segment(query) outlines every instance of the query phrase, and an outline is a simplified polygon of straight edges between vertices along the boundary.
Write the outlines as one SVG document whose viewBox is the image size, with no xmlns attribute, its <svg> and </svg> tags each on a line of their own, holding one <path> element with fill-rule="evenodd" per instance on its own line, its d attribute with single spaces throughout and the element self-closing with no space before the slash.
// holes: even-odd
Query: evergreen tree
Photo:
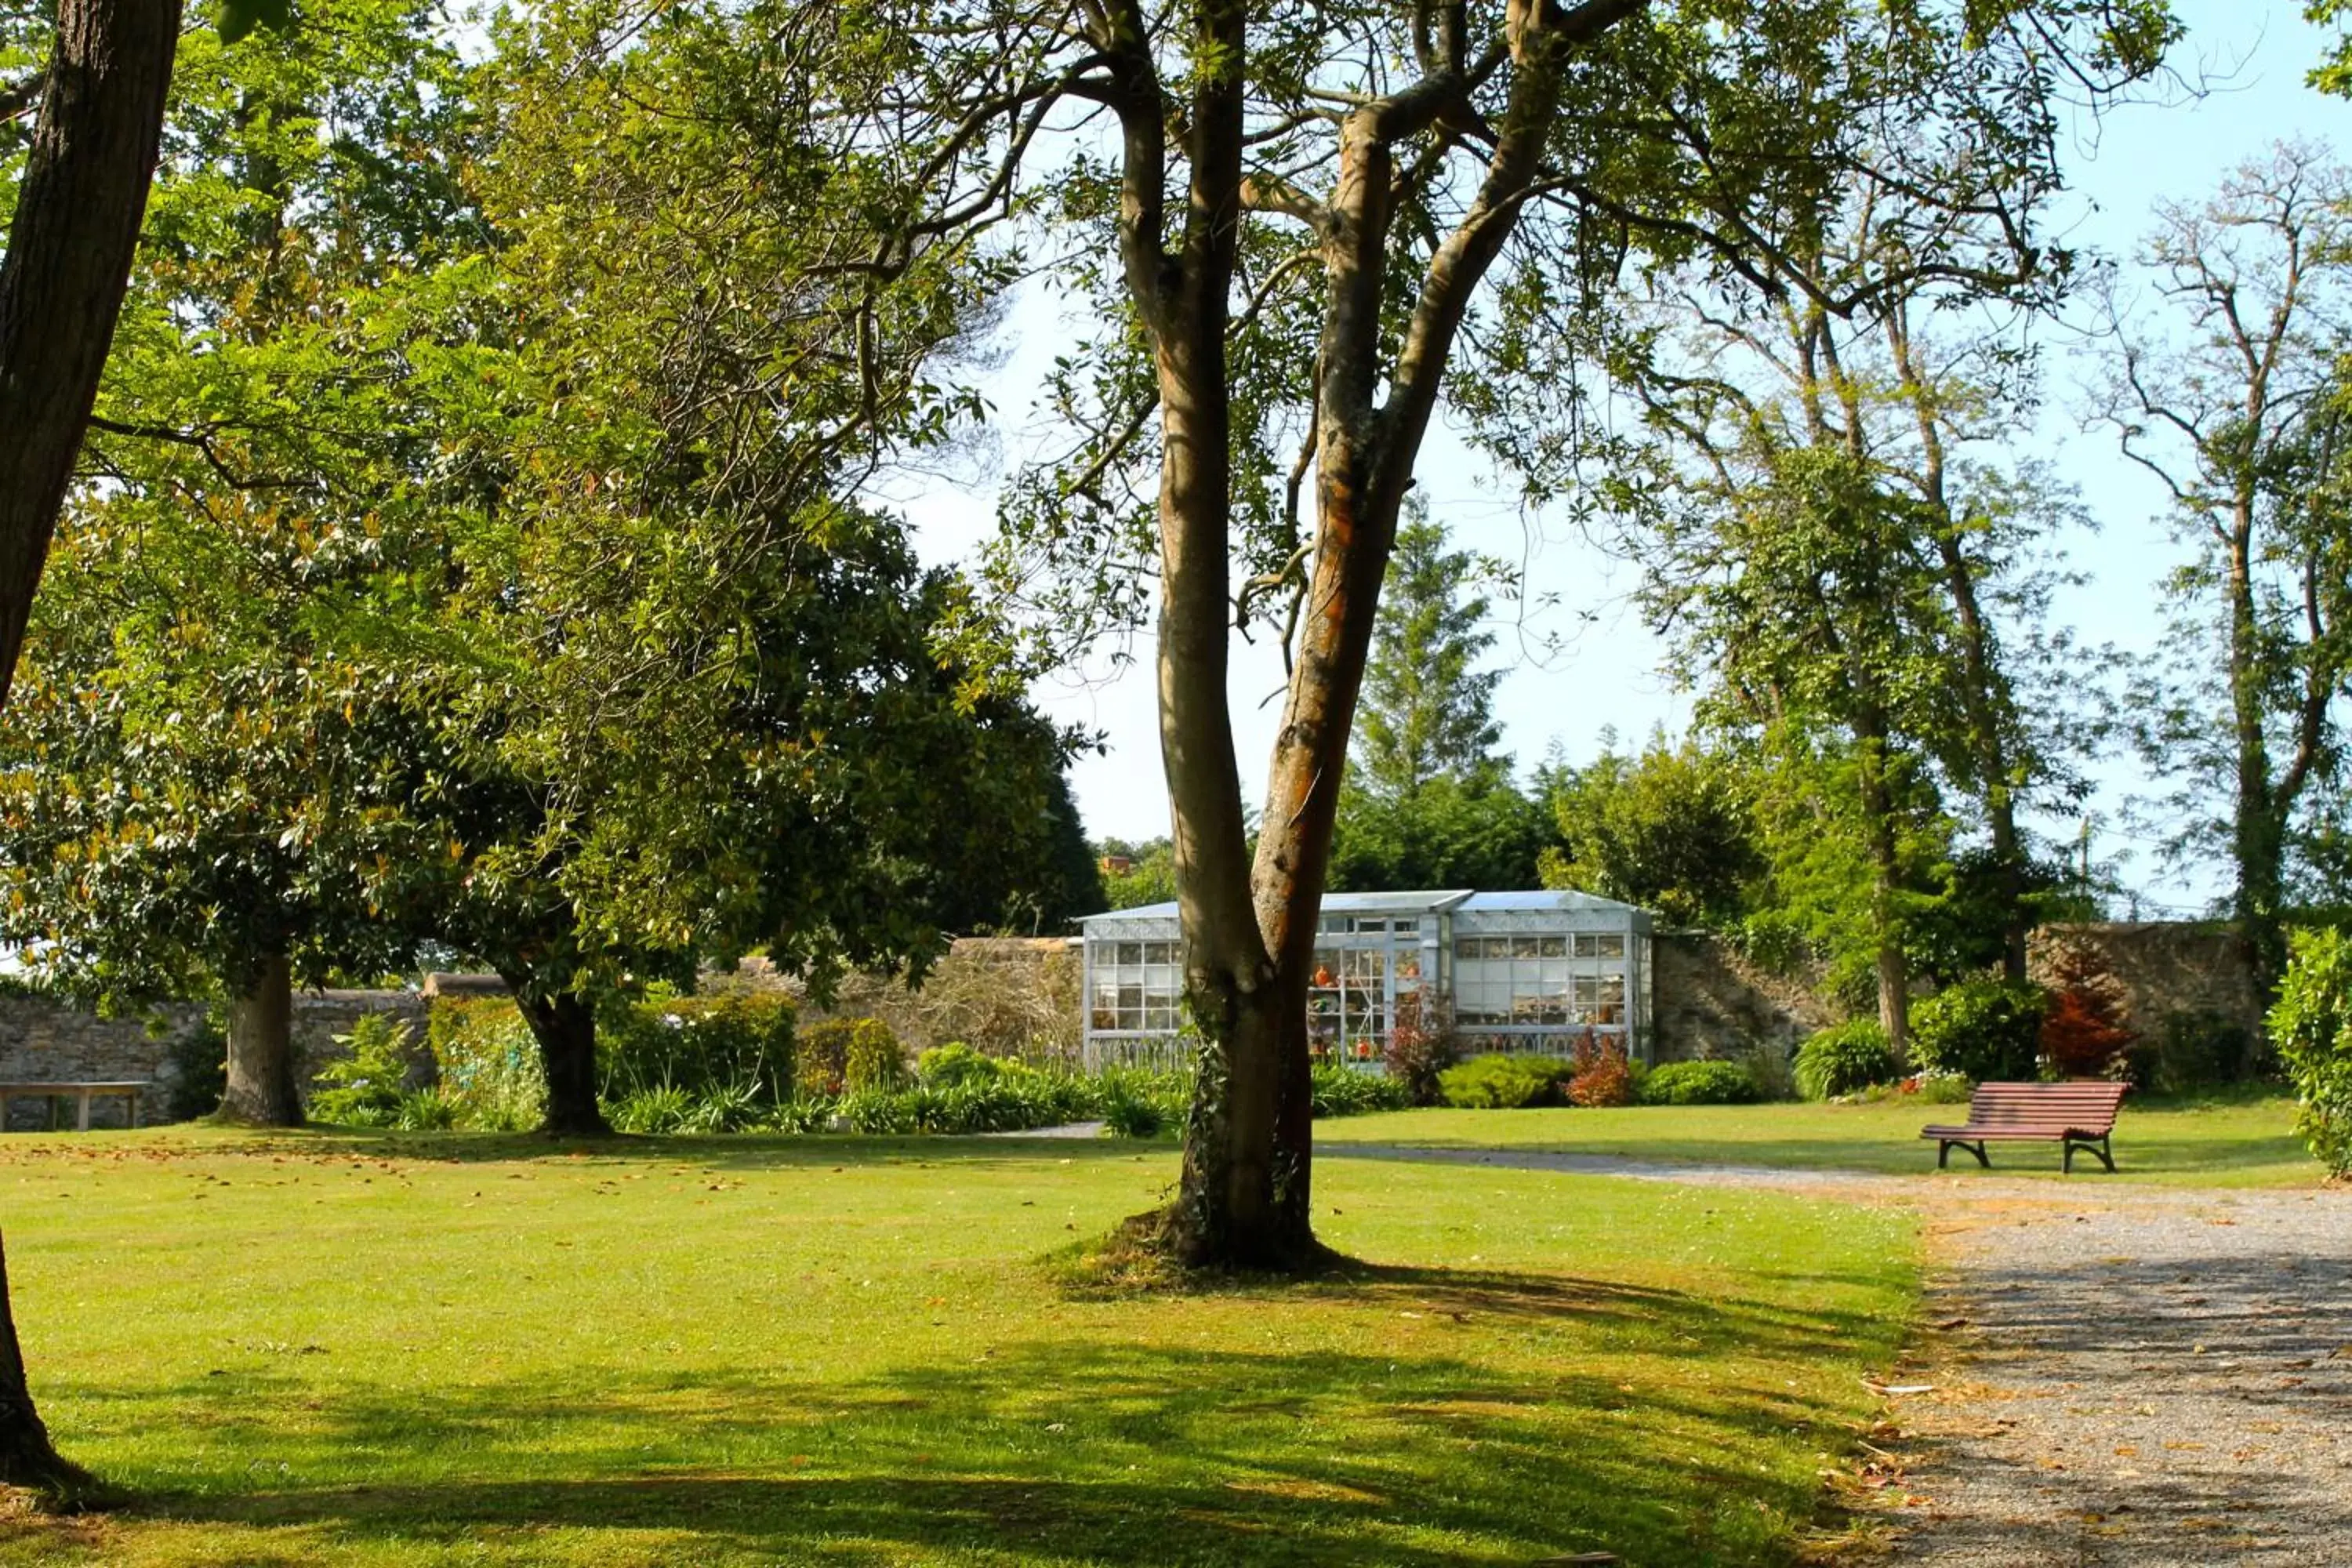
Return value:
<svg viewBox="0 0 2352 1568">
<path fill-rule="evenodd" d="M 1370 660 L 1367 665 L 1357 735 L 1357 760 L 1370 793 L 1392 799 L 1408 795 L 1433 779 L 1448 773 L 1464 780 L 1502 772 L 1507 763 L 1493 754 L 1501 736 L 1492 712 L 1493 693 L 1502 672 L 1474 668 L 1495 644 L 1494 635 L 1481 628 L 1490 605 L 1486 596 L 1465 593 L 1481 574 L 1481 564 L 1470 552 L 1447 551 L 1444 528 L 1429 520 L 1425 500 L 1417 493 L 1409 497 L 1390 562 Z"/>
</svg>

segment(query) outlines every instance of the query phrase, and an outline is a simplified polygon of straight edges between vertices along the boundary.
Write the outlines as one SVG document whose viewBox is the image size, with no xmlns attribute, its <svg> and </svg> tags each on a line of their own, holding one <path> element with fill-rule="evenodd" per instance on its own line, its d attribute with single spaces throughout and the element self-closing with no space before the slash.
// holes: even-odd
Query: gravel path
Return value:
<svg viewBox="0 0 2352 1568">
<path fill-rule="evenodd" d="M 2090 1204 L 1932 1204 L 1929 1212 L 1944 1268 L 1930 1302 L 1935 1318 L 1948 1325 L 1916 1377 L 1938 1391 L 1895 1403 L 1912 1467 L 1881 1493 L 1902 1533 L 1894 1560 L 1923 1568 L 2204 1568 L 2222 1564 L 2352 1566 L 2352 1192 L 2219 1194 L 2109 1188 Z"/>
<path fill-rule="evenodd" d="M 2098 1184 L 2094 1176 L 2063 1186 L 1969 1175 L 1899 1178 L 1857 1173 L 1658 1164 L 1573 1154 L 1326 1144 L 1324 1156 L 1470 1163 L 1689 1183 L 1768 1186 L 1921 1208 L 1937 1264 L 1927 1309 L 1937 1333 L 1894 1383 L 1933 1390 L 1893 1399 L 1895 1420 L 1872 1439 L 1885 1458 L 1865 1476 L 1898 1564 L 1924 1568 L 2352 1568 L 2352 1191 L 2225 1193 Z"/>
</svg>

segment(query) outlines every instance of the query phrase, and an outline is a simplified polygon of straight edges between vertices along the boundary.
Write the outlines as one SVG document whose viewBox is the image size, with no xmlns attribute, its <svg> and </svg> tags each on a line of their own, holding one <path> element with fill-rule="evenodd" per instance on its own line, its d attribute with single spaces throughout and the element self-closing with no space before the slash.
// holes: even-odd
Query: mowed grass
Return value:
<svg viewBox="0 0 2352 1568">
<path fill-rule="evenodd" d="M 1902 1211 L 1546 1173 L 1334 1161 L 1317 1169 L 1318 1228 L 1367 1268 L 1313 1284 L 1127 1297 L 1087 1294 L 1059 1253 L 1160 1199 L 1175 1171 L 1169 1147 L 1039 1141 L 626 1141 L 568 1152 L 514 1139 L 175 1132 L 10 1137 L 0 1148 L 0 1208 L 34 1386 L 61 1447 L 138 1499 L 104 1518 L 0 1522 L 0 1563 L 364 1564 L 1503 1564 L 1606 1549 L 1632 1564 L 1779 1564 L 1816 1520 L 1822 1478 L 1875 1411 L 1861 1377 L 1889 1363 L 1914 1314 L 1918 1238 Z"/>
<path fill-rule="evenodd" d="M 1318 1142 L 1554 1152 L 1658 1162 L 1802 1168 L 1936 1176 L 1937 1145 L 1917 1137 L 1924 1124 L 1966 1122 L 1967 1106 L 1905 1102 L 1854 1105 L 1789 1104 L 1736 1107 L 1638 1107 L 1617 1110 L 1412 1110 L 1317 1123 Z M 2112 1140 L 2119 1173 L 2110 1177 L 2090 1155 L 2077 1155 L 2070 1182 L 2122 1181 L 2212 1186 L 2317 1185 L 2325 1173 L 2293 1131 L 2296 1109 L 2292 1098 L 2247 1090 L 2185 1100 L 2126 1100 Z M 2056 1143 L 1990 1144 L 1991 1173 L 1979 1172 L 1972 1156 L 1955 1149 L 1949 1168 L 1954 1176 L 2059 1177 L 2062 1155 Z"/>
</svg>

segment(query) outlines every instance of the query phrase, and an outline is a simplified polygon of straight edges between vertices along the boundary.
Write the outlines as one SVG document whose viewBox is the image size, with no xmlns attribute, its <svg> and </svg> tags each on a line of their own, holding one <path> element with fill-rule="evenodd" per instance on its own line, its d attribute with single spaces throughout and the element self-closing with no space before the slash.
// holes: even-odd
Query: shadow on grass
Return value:
<svg viewBox="0 0 2352 1568">
<path fill-rule="evenodd" d="M 1816 1449 L 1843 1446 L 1843 1416 L 1770 1379 L 1665 1382 L 1635 1393 L 1617 1377 L 1522 1354 L 1508 1371 L 1451 1355 L 1313 1350 L 1241 1352 L 1036 1339 L 999 1347 L 969 1364 L 909 1366 L 845 1383 L 634 1373 L 555 1386 L 499 1383 L 444 1385 L 420 1396 L 303 1384 L 312 1413 L 289 1423 L 299 1390 L 266 1374 L 81 1397 L 113 1407 L 104 1424 L 197 1423 L 211 1452 L 279 1458 L 258 1477 L 228 1462 L 141 1505 L 153 1515 L 265 1532 L 236 1562 L 268 1563 L 271 1529 L 339 1545 L 509 1543 L 529 1562 L 528 1532 L 550 1528 L 676 1533 L 675 1561 L 1339 1564 L 1375 1562 L 1415 1568 L 1605 1549 L 1634 1563 L 1741 1564 L 1784 1561 L 1786 1536 L 1814 1512 Z M 1399 1271 L 1354 1289 L 1488 1313 L 1569 1314 L 1592 1306 L 1512 1278 Z M 1789 1353 L 1787 1324 L 1749 1319 L 1743 1307 L 1643 1291 L 1602 1304 L 1670 1336 L 1723 1316 L 1751 1330 L 1747 1348 Z"/>
</svg>

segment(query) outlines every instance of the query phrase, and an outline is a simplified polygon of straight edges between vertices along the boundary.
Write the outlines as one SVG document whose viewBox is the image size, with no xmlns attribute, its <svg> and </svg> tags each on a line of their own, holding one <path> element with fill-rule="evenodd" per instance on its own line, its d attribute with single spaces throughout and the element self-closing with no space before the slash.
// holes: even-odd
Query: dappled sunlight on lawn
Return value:
<svg viewBox="0 0 2352 1568">
<path fill-rule="evenodd" d="M 1300 1286 L 1237 1281 L 1177 1294 L 1106 1295 L 1073 1285 L 1063 1255 L 1165 1190 L 1172 1150 L 962 1142 L 622 1142 L 568 1152 L 451 1140 L 175 1136 L 10 1144 L 0 1168 L 35 1384 L 63 1445 L 141 1496 L 136 1508 L 98 1523 L 0 1525 L 0 1563 L 1502 1563 L 1602 1548 L 1638 1563 L 1774 1563 L 1816 1511 L 1819 1475 L 1870 1413 L 1859 1375 L 1891 1358 L 1913 1302 L 1916 1237 L 1901 1217 L 1769 1194 L 1704 1194 L 1543 1173 L 1329 1164 L 1317 1173 L 1322 1233 L 1361 1264 Z"/>
</svg>

